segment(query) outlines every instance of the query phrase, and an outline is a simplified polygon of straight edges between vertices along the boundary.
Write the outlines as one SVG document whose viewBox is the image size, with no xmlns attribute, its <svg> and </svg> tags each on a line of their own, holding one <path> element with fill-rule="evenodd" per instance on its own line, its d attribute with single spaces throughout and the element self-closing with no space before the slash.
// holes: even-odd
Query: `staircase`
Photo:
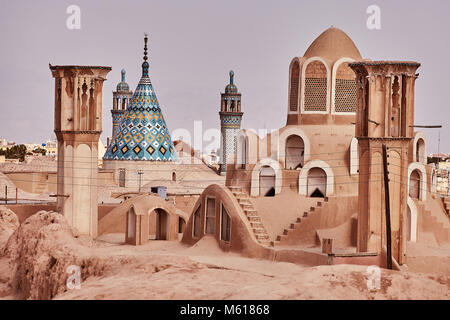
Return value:
<svg viewBox="0 0 450 320">
<path fill-rule="evenodd" d="M 420 231 L 429 232 L 433 233 L 436 239 L 439 244 L 450 241 L 450 229 L 443 224 L 449 225 L 442 218 L 438 219 L 432 212 L 425 207 L 425 205 L 417 201 L 416 204 L 418 211 L 422 216 L 422 225 Z"/>
<path fill-rule="evenodd" d="M 271 241 L 270 245 L 273 247 L 286 244 L 289 237 L 307 221 L 314 215 L 317 215 L 317 212 L 323 209 L 328 201 L 328 197 L 324 197 L 322 201 L 318 201 L 315 206 L 310 207 L 309 211 L 305 211 L 301 217 L 297 217 L 296 221 L 293 223 L 291 223 L 288 229 L 284 229 L 283 235 L 278 235 L 275 241 Z"/>
<path fill-rule="evenodd" d="M 259 244 L 266 246 L 270 246 L 270 238 L 261 220 L 261 218 L 254 207 L 247 193 L 242 190 L 242 187 L 238 186 L 227 186 L 231 191 L 238 201 L 246 216 L 250 224 L 255 237 Z"/>
</svg>

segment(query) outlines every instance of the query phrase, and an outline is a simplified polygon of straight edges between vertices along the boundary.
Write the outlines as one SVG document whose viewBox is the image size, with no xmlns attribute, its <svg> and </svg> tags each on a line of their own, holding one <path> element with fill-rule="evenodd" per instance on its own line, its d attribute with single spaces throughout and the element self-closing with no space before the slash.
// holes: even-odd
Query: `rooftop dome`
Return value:
<svg viewBox="0 0 450 320">
<path fill-rule="evenodd" d="M 229 72 L 230 78 L 230 82 L 225 88 L 225 93 L 237 93 L 238 91 L 237 87 L 234 84 L 234 73 L 232 70 Z"/>
<path fill-rule="evenodd" d="M 316 38 L 306 51 L 304 55 L 305 58 L 316 57 L 321 57 L 333 62 L 343 57 L 347 57 L 356 60 L 362 60 L 361 54 L 354 43 L 348 35 L 344 32 L 337 28 L 331 27 L 326 30 L 318 37 Z"/>
<path fill-rule="evenodd" d="M 129 86 L 125 81 L 125 76 L 126 72 L 125 69 L 122 69 L 121 72 L 121 82 L 117 84 L 116 91 L 124 91 L 129 92 Z"/>
<path fill-rule="evenodd" d="M 162 161 L 175 161 L 177 157 L 170 134 L 165 121 L 149 76 L 149 64 L 147 61 L 147 44 L 148 38 L 146 34 L 144 40 L 145 44 L 144 49 L 144 61 L 142 64 L 142 76 L 131 99 L 131 103 L 127 108 L 118 128 L 115 132 L 106 152 L 103 159 L 108 160 L 139 160 Z M 122 70 L 122 75 L 124 78 L 124 70 Z"/>
</svg>

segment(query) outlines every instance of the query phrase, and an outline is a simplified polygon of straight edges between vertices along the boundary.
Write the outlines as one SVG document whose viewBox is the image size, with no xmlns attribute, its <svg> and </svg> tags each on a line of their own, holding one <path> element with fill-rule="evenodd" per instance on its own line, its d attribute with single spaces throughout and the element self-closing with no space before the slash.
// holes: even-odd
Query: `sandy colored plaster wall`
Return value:
<svg viewBox="0 0 450 320">
<path fill-rule="evenodd" d="M 56 209 L 56 204 L 17 204 L 12 205 L 6 205 L 6 207 L 14 212 L 18 217 L 19 218 L 19 222 L 21 223 L 26 220 L 26 219 L 39 211 L 43 210 L 48 211 L 55 211 Z"/>
<path fill-rule="evenodd" d="M 56 180 L 56 172 L 13 172 L 9 173 L 4 173 L 18 188 L 30 193 L 39 194 L 49 192 L 56 192 L 57 187 Z"/>
</svg>

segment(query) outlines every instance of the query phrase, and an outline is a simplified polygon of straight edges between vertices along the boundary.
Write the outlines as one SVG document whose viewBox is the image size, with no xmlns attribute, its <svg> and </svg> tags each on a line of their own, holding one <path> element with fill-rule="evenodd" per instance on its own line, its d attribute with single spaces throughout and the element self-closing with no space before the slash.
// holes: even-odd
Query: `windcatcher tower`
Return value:
<svg viewBox="0 0 450 320">
<path fill-rule="evenodd" d="M 118 83 L 116 89 L 113 93 L 113 109 L 111 110 L 112 120 L 112 137 L 119 126 L 119 125 L 125 113 L 127 108 L 131 101 L 132 93 L 133 92 L 129 90 L 129 86 L 125 79 L 126 72 L 124 68 L 121 71 L 121 82 Z"/>
<path fill-rule="evenodd" d="M 54 129 L 58 142 L 57 196 L 57 210 L 64 215 L 70 225 L 76 229 L 80 234 L 89 235 L 93 237 L 97 236 L 98 211 L 97 186 L 98 160 L 98 143 L 102 129 L 102 90 L 103 82 L 111 68 L 94 66 L 49 66 L 55 81 L 55 118 Z"/>
<path fill-rule="evenodd" d="M 380 252 L 386 246 L 385 193 L 383 171 L 382 144 L 387 146 L 389 181 L 392 255 L 400 265 L 404 262 L 406 251 L 405 222 L 407 211 L 407 168 L 411 159 L 408 155 L 408 146 L 414 135 L 414 89 L 416 77 L 416 71 L 420 64 L 416 62 L 400 61 L 365 61 L 348 64 L 356 72 L 357 94 L 357 106 L 355 134 L 358 140 L 359 154 L 359 195 L 358 234 L 357 247 L 359 252 L 374 251 Z"/>
<path fill-rule="evenodd" d="M 229 83 L 225 88 L 225 93 L 221 93 L 221 111 L 219 112 L 221 123 L 221 154 L 220 173 L 224 175 L 226 171 L 227 159 L 228 157 L 236 153 L 236 137 L 239 130 L 240 130 L 243 113 L 241 111 L 241 94 L 234 83 L 234 71 L 229 71 L 230 79 Z"/>
<path fill-rule="evenodd" d="M 170 135 L 149 76 L 149 66 L 147 52 L 147 46 L 148 38 L 145 34 L 144 41 L 144 61 L 142 64 L 142 76 L 135 90 L 130 103 L 125 112 L 118 128 L 115 132 L 103 159 L 106 160 L 142 160 L 165 161 L 175 161 L 177 157 Z"/>
</svg>

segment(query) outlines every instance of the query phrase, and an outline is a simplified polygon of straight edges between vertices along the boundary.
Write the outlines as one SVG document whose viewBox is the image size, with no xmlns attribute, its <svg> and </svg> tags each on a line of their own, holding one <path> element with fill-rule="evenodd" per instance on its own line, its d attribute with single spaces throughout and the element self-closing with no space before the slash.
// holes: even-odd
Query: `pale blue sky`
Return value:
<svg viewBox="0 0 450 320">
<path fill-rule="evenodd" d="M 242 93 L 243 128 L 279 128 L 285 124 L 287 104 L 288 67 L 293 56 L 301 56 L 313 40 L 330 25 L 341 28 L 353 39 L 364 58 L 379 59 L 414 60 L 421 62 L 420 76 L 416 83 L 415 124 L 442 124 L 440 152 L 450 152 L 449 80 L 450 20 L 450 0 L 418 1 L 371 1 L 357 0 L 323 1 L 282 0 L 278 1 L 252 0 L 215 1 L 211 0 L 108 1 L 3 1 L 0 16 L 1 43 L 0 76 L 0 136 L 18 142 L 41 142 L 53 136 L 54 85 L 47 63 L 57 64 L 104 65 L 113 67 L 104 85 L 103 108 L 103 141 L 111 132 L 111 119 L 112 91 L 120 80 L 120 70 L 125 67 L 129 84 L 133 91 L 141 74 L 143 32 L 148 32 L 150 39 L 150 71 L 152 80 L 170 130 L 185 128 L 192 130 L 194 120 L 203 120 L 203 128 L 219 127 L 220 93 L 228 82 L 228 70 L 235 70 L 235 82 Z M 381 30 L 370 31 L 366 27 L 366 9 L 371 3 L 381 7 Z M 67 30 L 66 25 L 66 9 L 71 3 L 81 7 L 81 30 Z M 437 152 L 438 129 L 427 129 L 428 152 Z"/>
</svg>

